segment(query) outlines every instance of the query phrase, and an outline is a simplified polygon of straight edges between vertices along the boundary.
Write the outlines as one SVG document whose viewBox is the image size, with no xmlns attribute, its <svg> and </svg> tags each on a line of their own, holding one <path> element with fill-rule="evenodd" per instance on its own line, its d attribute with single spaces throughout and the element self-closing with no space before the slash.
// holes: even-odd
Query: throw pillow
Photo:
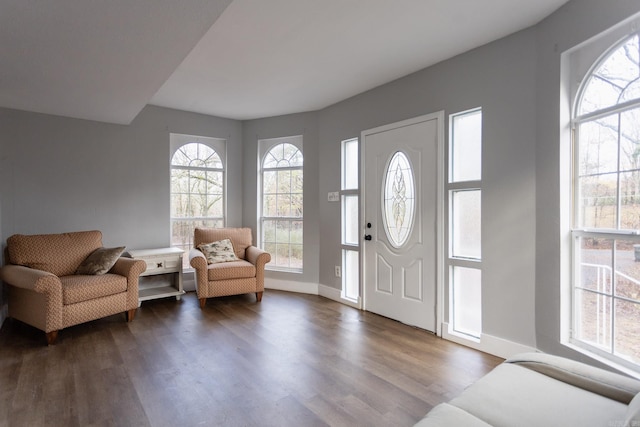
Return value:
<svg viewBox="0 0 640 427">
<path fill-rule="evenodd" d="M 125 249 L 125 247 L 106 248 L 101 247 L 92 252 L 81 264 L 76 271 L 75 274 L 82 275 L 101 275 L 106 273 L 111 269 Z"/>
<path fill-rule="evenodd" d="M 207 259 L 208 264 L 228 262 L 239 260 L 234 251 L 233 245 L 230 239 L 225 239 L 207 244 L 200 244 L 197 248 L 204 254 Z"/>
</svg>

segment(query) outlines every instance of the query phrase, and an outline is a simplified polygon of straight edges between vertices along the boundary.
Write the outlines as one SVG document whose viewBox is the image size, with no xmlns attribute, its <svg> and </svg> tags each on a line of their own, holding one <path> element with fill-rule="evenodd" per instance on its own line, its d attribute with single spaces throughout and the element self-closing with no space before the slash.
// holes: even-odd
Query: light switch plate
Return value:
<svg viewBox="0 0 640 427">
<path fill-rule="evenodd" d="M 337 202 L 341 199 L 340 198 L 339 192 L 328 192 L 328 199 L 326 199 L 330 202 Z"/>
</svg>

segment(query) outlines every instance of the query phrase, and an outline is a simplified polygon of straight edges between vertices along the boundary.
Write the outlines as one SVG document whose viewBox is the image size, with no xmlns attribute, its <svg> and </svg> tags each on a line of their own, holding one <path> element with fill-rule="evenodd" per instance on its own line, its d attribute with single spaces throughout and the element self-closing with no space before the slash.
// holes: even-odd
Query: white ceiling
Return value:
<svg viewBox="0 0 640 427">
<path fill-rule="evenodd" d="M 58 0 L 54 1 L 0 0 L 0 106 L 31 111 L 124 124 L 130 123 L 146 104 L 150 104 L 236 119 L 251 119 L 320 109 L 535 24 L 568 0 L 184 0 Z"/>
</svg>

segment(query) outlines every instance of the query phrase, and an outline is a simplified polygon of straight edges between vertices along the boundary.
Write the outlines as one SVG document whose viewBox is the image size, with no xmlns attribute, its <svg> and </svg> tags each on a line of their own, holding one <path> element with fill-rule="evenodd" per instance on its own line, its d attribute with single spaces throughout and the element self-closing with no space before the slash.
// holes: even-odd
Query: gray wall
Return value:
<svg viewBox="0 0 640 427">
<path fill-rule="evenodd" d="M 317 113 L 312 112 L 248 121 L 243 122 L 244 174 L 244 191 L 243 195 L 244 209 L 243 224 L 252 228 L 255 237 L 257 228 L 257 174 L 259 169 L 258 160 L 258 140 L 299 135 L 303 135 L 303 148 L 304 164 L 303 168 L 304 202 L 303 262 L 304 268 L 302 274 L 271 271 L 264 272 L 266 277 L 280 280 L 306 282 L 318 284 L 319 254 L 319 248 L 318 175 L 318 144 Z"/>
<path fill-rule="evenodd" d="M 568 100 L 561 97 L 561 54 L 566 51 L 586 41 L 640 11 L 640 0 L 603 1 L 599 0 L 573 0 L 537 26 L 537 99 L 535 112 L 537 119 L 536 171 L 536 340 L 538 348 L 544 351 L 582 359 L 583 357 L 560 344 L 561 324 L 560 308 L 562 288 L 560 279 L 569 277 L 566 265 L 561 263 L 562 258 L 568 258 L 562 250 L 568 243 L 566 239 L 561 239 L 561 234 L 568 231 L 568 215 L 560 216 L 561 202 L 571 195 L 567 192 L 568 168 L 570 160 L 568 149 L 570 142 L 566 124 L 569 117 Z M 565 191 L 561 191 L 561 179 L 565 180 Z"/>
<path fill-rule="evenodd" d="M 409 118 L 442 110 L 447 115 L 476 107 L 483 107 L 483 219 L 482 223 L 483 291 L 483 332 L 526 345 L 535 346 L 535 109 L 535 30 L 529 29 L 350 99 L 320 112 L 319 124 L 320 146 L 320 194 L 326 201 L 326 192 L 340 189 L 340 141 L 360 135 L 363 130 Z M 340 260 L 339 205 L 320 201 L 320 283 L 338 287 L 333 275 L 333 266 Z"/>
</svg>

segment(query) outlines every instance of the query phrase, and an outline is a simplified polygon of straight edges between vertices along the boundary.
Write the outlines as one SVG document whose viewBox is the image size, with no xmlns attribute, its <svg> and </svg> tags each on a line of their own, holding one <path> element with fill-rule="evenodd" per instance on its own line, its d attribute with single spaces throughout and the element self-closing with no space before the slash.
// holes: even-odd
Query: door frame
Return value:
<svg viewBox="0 0 640 427">
<path fill-rule="evenodd" d="M 365 261 L 364 256 L 365 213 L 365 200 L 367 188 L 365 180 L 366 166 L 365 162 L 366 142 L 366 136 L 405 126 L 407 126 L 430 120 L 437 120 L 437 125 L 436 170 L 436 276 L 435 302 L 436 306 L 435 311 L 436 322 L 435 334 L 442 337 L 443 311 L 445 299 L 444 275 L 445 261 L 444 253 L 445 209 L 444 205 L 445 177 L 445 116 L 444 109 L 436 112 L 380 126 L 362 131 L 360 139 L 361 143 L 360 156 L 360 219 L 361 229 L 360 276 L 362 295 L 362 309 L 367 311 L 367 292 L 364 280 Z"/>
</svg>

